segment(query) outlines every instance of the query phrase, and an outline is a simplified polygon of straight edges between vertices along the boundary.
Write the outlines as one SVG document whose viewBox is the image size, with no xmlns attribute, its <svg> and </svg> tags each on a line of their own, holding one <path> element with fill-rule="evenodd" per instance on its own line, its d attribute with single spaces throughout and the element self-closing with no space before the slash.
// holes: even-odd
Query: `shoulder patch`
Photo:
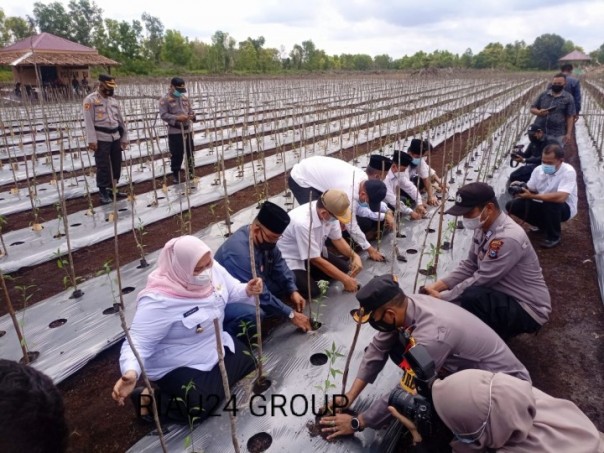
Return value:
<svg viewBox="0 0 604 453">
<path fill-rule="evenodd" d="M 497 239 L 495 239 L 490 242 L 489 247 L 488 254 L 491 259 L 493 259 L 497 258 L 499 250 L 500 250 L 504 243 L 503 240 Z"/>
<path fill-rule="evenodd" d="M 91 104 L 89 103 L 84 103 L 84 110 L 90 110 L 91 106 Z"/>
</svg>

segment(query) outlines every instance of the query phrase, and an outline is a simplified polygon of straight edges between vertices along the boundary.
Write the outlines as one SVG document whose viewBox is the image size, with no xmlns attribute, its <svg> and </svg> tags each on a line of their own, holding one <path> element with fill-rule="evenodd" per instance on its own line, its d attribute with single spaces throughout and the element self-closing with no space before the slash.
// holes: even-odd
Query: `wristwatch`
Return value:
<svg viewBox="0 0 604 453">
<path fill-rule="evenodd" d="M 289 319 L 292 320 L 293 320 L 295 316 L 295 312 L 293 309 L 288 316 Z"/>
<path fill-rule="evenodd" d="M 359 419 L 356 417 L 355 417 L 351 419 L 351 428 L 356 432 L 361 432 L 365 429 L 361 426 Z"/>
</svg>

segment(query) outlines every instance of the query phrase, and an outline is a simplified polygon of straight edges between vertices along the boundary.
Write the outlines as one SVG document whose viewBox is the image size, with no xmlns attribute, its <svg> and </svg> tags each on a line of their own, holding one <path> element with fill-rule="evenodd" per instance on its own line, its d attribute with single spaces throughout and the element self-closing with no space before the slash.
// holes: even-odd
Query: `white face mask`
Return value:
<svg viewBox="0 0 604 453">
<path fill-rule="evenodd" d="M 477 217 L 471 218 L 462 217 L 462 223 L 464 227 L 465 228 L 471 230 L 475 230 L 482 227 L 486 221 L 486 218 L 483 222 L 481 219 L 482 214 L 484 211 L 484 207 L 483 209 Z"/>
<path fill-rule="evenodd" d="M 206 286 L 210 284 L 211 284 L 212 280 L 211 269 L 207 269 L 200 273 L 201 274 L 193 275 L 190 280 L 190 283 L 197 286 Z"/>
</svg>

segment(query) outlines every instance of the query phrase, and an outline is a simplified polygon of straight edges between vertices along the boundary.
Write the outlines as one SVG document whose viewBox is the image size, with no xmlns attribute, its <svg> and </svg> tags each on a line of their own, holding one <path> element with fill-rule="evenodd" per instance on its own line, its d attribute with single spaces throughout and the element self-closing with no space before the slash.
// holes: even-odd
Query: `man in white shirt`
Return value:
<svg viewBox="0 0 604 453">
<path fill-rule="evenodd" d="M 293 271 L 297 287 L 306 288 L 308 284 L 307 270 L 310 265 L 311 279 L 310 295 L 314 298 L 318 297 L 320 293 L 316 280 L 336 280 L 342 282 L 345 291 L 356 292 L 359 284 L 354 277 L 362 270 L 362 263 L 360 258 L 343 238 L 339 222 L 349 223 L 352 216 L 349 200 L 345 192 L 335 189 L 330 189 L 323 194 L 315 201 L 301 205 L 289 212 L 291 221 L 276 244 L 289 269 Z M 325 242 L 329 238 L 333 246 L 343 257 L 338 256 L 327 249 Z"/>
<path fill-rule="evenodd" d="M 558 144 L 552 144 L 545 148 L 542 155 L 542 164 L 534 170 L 527 185 L 528 189 L 524 189 L 515 199 L 507 203 L 506 210 L 510 213 L 537 227 L 546 234 L 545 240 L 540 244 L 544 248 L 552 248 L 558 246 L 561 240 L 561 223 L 573 218 L 577 213 L 577 191 L 576 172 L 572 166 L 564 162 L 564 150 Z"/>
<path fill-rule="evenodd" d="M 398 199 L 399 205 L 399 211 L 403 215 L 407 215 L 413 220 L 420 220 L 427 211 L 417 188 L 409 179 L 407 170 L 412 161 L 412 157 L 409 154 L 399 150 L 394 150 L 392 158 L 392 165 L 384 180 L 387 189 L 387 193 L 384 201 L 394 211 L 397 203 L 397 190 L 401 193 Z"/>
<path fill-rule="evenodd" d="M 407 170 L 408 172 L 409 180 L 417 186 L 421 190 L 425 190 L 428 196 L 427 204 L 434 206 L 438 205 L 438 200 L 434 193 L 434 191 L 431 180 L 433 175 L 432 170 L 424 158 L 423 158 L 426 153 L 430 152 L 433 148 L 428 140 L 412 139 L 409 147 L 408 152 L 412 159 L 411 163 Z"/>
<path fill-rule="evenodd" d="M 373 229 L 377 220 L 385 223 L 386 227 L 390 229 L 394 229 L 394 219 L 392 214 L 382 202 L 386 195 L 386 187 L 382 181 L 369 178 L 366 172 L 340 159 L 324 156 L 315 156 L 304 159 L 293 167 L 288 179 L 288 185 L 298 203 L 303 204 L 308 203 L 310 199 L 315 200 L 324 192 L 330 189 L 338 189 L 347 194 L 351 204 L 352 217 L 345 225 L 348 232 L 352 238 L 363 250 L 367 251 L 370 259 L 376 261 L 382 261 L 386 258 L 375 248 L 370 244 L 366 236 L 366 232 Z"/>
</svg>

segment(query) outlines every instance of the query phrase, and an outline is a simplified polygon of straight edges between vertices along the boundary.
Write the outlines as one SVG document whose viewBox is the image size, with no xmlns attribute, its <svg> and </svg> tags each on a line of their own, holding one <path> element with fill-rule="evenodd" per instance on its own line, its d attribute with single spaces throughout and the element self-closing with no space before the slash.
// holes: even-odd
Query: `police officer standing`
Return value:
<svg viewBox="0 0 604 453">
<path fill-rule="evenodd" d="M 504 339 L 523 333 L 535 332 L 548 320 L 551 309 L 550 295 L 544 280 L 538 258 L 524 230 L 512 219 L 500 209 L 492 187 L 485 183 L 474 182 L 461 187 L 457 192 L 454 206 L 447 210 L 446 214 L 462 217 L 464 227 L 474 233 L 467 259 L 461 261 L 453 271 L 433 284 L 425 287 L 425 291 L 432 296 L 457 303 L 481 319 Z"/>
<path fill-rule="evenodd" d="M 168 142 L 171 155 L 171 168 L 174 184 L 181 183 L 180 172 L 185 153 L 187 157 L 187 167 L 190 181 L 195 177 L 195 165 L 193 153 L 194 147 L 192 128 L 192 124 L 195 120 L 195 116 L 188 98 L 184 93 L 186 93 L 185 83 L 183 79 L 179 77 L 174 77 L 171 81 L 169 92 L 159 101 L 159 111 L 161 118 L 168 125 Z"/>
<path fill-rule="evenodd" d="M 470 313 L 453 304 L 442 304 L 430 296 L 418 295 L 406 296 L 393 275 L 388 274 L 375 277 L 356 294 L 361 307 L 354 315 L 357 322 L 368 323 L 378 331 L 365 351 L 355 380 L 346 394 L 350 406 L 368 384 L 372 384 L 390 357 L 405 374 L 412 371 L 403 354 L 416 345 L 423 345 L 435 363 L 435 368 L 439 374 L 449 374 L 466 369 L 481 369 L 494 372 L 502 372 L 526 381 L 530 382 L 529 373 L 500 337 L 490 328 Z M 320 422 L 329 440 L 342 435 L 348 435 L 368 427 L 377 429 L 393 417 L 388 409 L 388 391 L 356 417 L 343 413 L 323 417 Z M 338 405 L 345 405 L 346 401 L 340 401 Z"/>
<path fill-rule="evenodd" d="M 114 90 L 117 86 L 114 76 L 103 74 L 99 76 L 99 85 L 97 90 L 86 97 L 83 102 L 83 110 L 88 146 L 94 153 L 96 169 L 96 180 L 101 204 L 108 204 L 112 202 L 111 189 L 116 186 L 121 174 L 122 151 L 128 148 L 129 144 L 127 127 L 123 119 L 118 101 L 114 97 Z M 123 198 L 128 195 L 116 191 L 117 198 Z"/>
</svg>

